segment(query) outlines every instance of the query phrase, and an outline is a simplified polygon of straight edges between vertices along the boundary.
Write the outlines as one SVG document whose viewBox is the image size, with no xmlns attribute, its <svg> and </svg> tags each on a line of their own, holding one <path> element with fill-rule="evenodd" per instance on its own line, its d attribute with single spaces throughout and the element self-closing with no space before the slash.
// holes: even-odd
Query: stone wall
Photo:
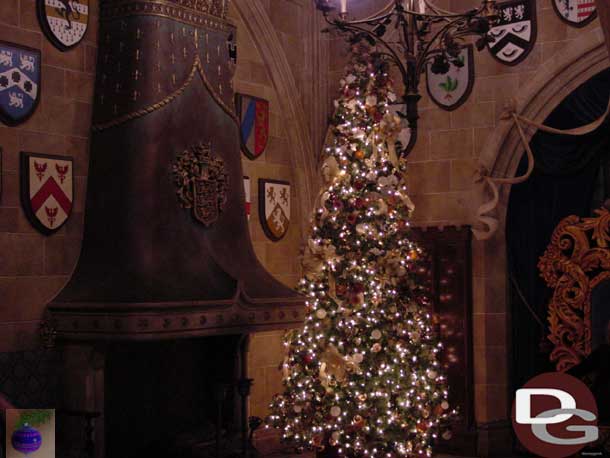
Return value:
<svg viewBox="0 0 610 458">
<path fill-rule="evenodd" d="M 90 26 L 83 42 L 73 50 L 65 53 L 59 51 L 42 35 L 36 15 L 35 0 L 3 0 L 0 6 L 0 39 L 42 50 L 42 89 L 40 103 L 32 118 L 18 127 L 0 127 L 0 146 L 3 150 L 2 163 L 2 194 L 0 198 L 0 352 L 34 348 L 37 344 L 37 328 L 45 305 L 61 289 L 72 271 L 79 253 L 82 232 L 88 163 L 88 145 L 94 81 L 95 76 L 98 11 L 98 0 L 91 0 Z M 22 210 L 19 195 L 19 151 L 73 156 L 75 161 L 75 199 L 73 213 L 66 225 L 51 237 L 45 237 L 31 227 Z"/>
</svg>

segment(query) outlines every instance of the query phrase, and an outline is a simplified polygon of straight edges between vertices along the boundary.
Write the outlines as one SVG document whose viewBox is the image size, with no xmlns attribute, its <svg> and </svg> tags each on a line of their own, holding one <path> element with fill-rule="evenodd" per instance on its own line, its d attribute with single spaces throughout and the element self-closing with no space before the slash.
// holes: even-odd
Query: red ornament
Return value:
<svg viewBox="0 0 610 458">
<path fill-rule="evenodd" d="M 358 180 L 354 182 L 354 188 L 357 190 L 362 190 L 364 187 L 364 182 L 360 180 Z"/>
<path fill-rule="evenodd" d="M 363 199 L 361 198 L 357 198 L 355 201 L 355 207 L 359 209 L 363 208 L 365 205 L 365 203 Z"/>
<path fill-rule="evenodd" d="M 306 364 L 310 364 L 313 360 L 313 356 L 310 354 L 308 353 L 303 356 L 303 360 Z"/>
<path fill-rule="evenodd" d="M 352 285 L 352 291 L 355 293 L 363 293 L 365 290 L 364 285 L 361 283 L 354 283 L 356 284 Z"/>
<path fill-rule="evenodd" d="M 423 422 L 419 422 L 416 427 L 417 427 L 418 430 L 422 432 L 426 432 L 428 430 L 428 426 L 427 423 Z"/>
</svg>

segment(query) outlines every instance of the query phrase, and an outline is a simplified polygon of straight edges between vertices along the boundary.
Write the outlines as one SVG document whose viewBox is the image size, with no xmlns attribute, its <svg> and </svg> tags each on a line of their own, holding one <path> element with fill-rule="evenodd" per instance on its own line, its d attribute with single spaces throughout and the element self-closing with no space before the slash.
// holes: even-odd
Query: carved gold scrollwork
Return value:
<svg viewBox="0 0 610 458">
<path fill-rule="evenodd" d="M 555 345 L 550 357 L 555 363 L 557 370 L 564 371 L 577 364 L 591 352 L 591 294 L 594 288 L 602 282 L 610 278 L 610 251 L 608 247 L 610 240 L 610 212 L 603 208 L 595 211 L 596 217 L 582 218 L 572 215 L 563 219 L 554 230 L 549 246 L 539 261 L 538 266 L 541 274 L 548 286 L 554 290 L 549 306 L 548 315 L 550 333 L 548 338 Z"/>
</svg>

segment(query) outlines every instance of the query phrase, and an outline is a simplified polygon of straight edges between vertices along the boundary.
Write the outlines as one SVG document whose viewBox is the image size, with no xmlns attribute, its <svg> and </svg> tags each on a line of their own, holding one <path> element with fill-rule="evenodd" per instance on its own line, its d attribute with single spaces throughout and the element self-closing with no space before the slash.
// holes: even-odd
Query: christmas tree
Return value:
<svg viewBox="0 0 610 458">
<path fill-rule="evenodd" d="M 299 285 L 307 298 L 307 315 L 304 327 L 286 334 L 287 355 L 282 365 L 284 392 L 273 397 L 268 424 L 282 430 L 283 440 L 301 448 L 334 447 L 340 455 L 351 457 L 370 457 L 431 456 L 430 444 L 450 415 L 446 384 L 438 360 L 441 347 L 435 340 L 429 301 L 420 277 L 425 270 L 421 251 L 409 238 L 409 221 L 413 206 L 406 192 L 405 178 L 406 164 L 395 153 L 395 141 L 401 125 L 400 119 L 389 112 L 389 105 L 396 100 L 386 61 L 367 44 L 352 43 L 352 57 L 346 70 L 332 123 L 335 143 L 327 148 L 323 171 L 326 184 L 319 196 L 312 229 L 304 260 L 305 276 Z"/>
</svg>

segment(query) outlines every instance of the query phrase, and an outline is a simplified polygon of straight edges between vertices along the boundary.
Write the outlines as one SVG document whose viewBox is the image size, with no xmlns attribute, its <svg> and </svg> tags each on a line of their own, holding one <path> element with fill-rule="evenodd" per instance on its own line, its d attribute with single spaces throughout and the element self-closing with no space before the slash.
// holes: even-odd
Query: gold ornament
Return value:
<svg viewBox="0 0 610 458">
<path fill-rule="evenodd" d="M 357 150 L 354 155 L 356 158 L 356 159 L 360 160 L 364 159 L 365 155 L 365 152 L 361 150 Z"/>
<path fill-rule="evenodd" d="M 324 372 L 330 376 L 334 377 L 337 381 L 342 382 L 345 378 L 347 362 L 343 356 L 333 344 L 330 343 L 320 358 L 321 364 L 320 369 L 321 373 L 324 366 Z"/>
<path fill-rule="evenodd" d="M 324 162 L 322 166 L 322 172 L 324 180 L 327 184 L 331 182 L 338 176 L 340 171 L 338 162 L 334 156 L 329 156 Z"/>
</svg>

